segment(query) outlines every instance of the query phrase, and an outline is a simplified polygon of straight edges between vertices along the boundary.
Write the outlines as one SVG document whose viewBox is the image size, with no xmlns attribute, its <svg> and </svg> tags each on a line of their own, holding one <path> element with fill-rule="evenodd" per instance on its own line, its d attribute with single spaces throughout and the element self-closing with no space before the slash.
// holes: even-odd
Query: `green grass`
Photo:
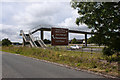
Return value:
<svg viewBox="0 0 120 80">
<path fill-rule="evenodd" d="M 19 47 L 12 46 L 8 47 L 2 47 L 2 51 L 9 52 L 22 55 L 30 57 L 38 58 L 39 59 L 46 60 L 62 64 L 65 64 L 70 66 L 79 68 L 84 69 L 91 70 L 97 72 L 104 73 L 112 75 L 117 76 L 117 73 L 118 69 L 117 71 L 118 66 L 117 66 L 115 61 L 110 62 L 112 63 L 106 61 L 106 57 L 101 53 L 92 53 L 92 54 L 88 52 L 84 52 L 70 51 L 63 50 L 56 47 L 55 47 L 51 49 L 34 48 L 24 47 Z M 116 57 L 115 55 L 114 57 Z"/>
</svg>

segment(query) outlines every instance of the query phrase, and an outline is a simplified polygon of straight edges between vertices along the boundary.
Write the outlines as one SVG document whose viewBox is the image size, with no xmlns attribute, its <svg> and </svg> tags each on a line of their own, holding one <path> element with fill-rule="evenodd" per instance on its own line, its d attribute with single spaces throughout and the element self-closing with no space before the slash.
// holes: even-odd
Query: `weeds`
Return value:
<svg viewBox="0 0 120 80">
<path fill-rule="evenodd" d="M 117 74 L 117 69 L 118 65 L 114 64 L 116 60 L 112 61 L 111 62 L 111 63 L 106 60 L 109 59 L 111 60 L 112 59 L 107 57 L 107 59 L 103 54 L 99 53 L 94 53 L 92 54 L 87 52 L 81 53 L 83 52 L 69 51 L 61 50 L 55 47 L 51 49 L 34 48 L 24 47 L 17 47 L 11 46 L 9 47 L 2 47 L 2 50 L 8 52 L 14 53 L 16 54 L 20 54 L 26 56 L 28 56 L 40 59 L 51 61 L 63 64 L 65 64 L 70 66 L 75 67 L 86 69 L 97 69 L 95 70 L 100 71 L 104 70 L 105 73 L 114 72 L 114 73 L 116 72 Z M 114 54 L 113 58 L 115 59 L 116 56 Z M 115 74 L 110 74 L 113 75 Z"/>
</svg>

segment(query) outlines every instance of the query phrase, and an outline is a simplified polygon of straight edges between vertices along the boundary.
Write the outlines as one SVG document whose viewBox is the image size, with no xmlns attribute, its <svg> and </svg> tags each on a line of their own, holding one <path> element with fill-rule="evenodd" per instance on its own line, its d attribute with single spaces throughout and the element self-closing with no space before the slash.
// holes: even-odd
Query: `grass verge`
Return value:
<svg viewBox="0 0 120 80">
<path fill-rule="evenodd" d="M 2 50 L 2 51 L 18 54 L 30 57 L 33 57 L 38 59 L 47 60 L 49 61 L 58 63 L 63 64 L 74 67 L 75 68 L 85 69 L 88 70 L 101 73 L 106 74 L 108 74 L 114 76 L 118 76 L 118 66 L 116 61 L 114 61 L 108 62 L 105 57 L 102 53 L 92 53 L 92 54 L 88 52 L 82 52 L 84 53 L 80 52 L 72 51 L 67 51 L 55 49 L 47 49 L 37 48 L 21 47 L 17 47 L 13 46 L 5 47 L 3 45 Z M 115 54 L 114 57 L 116 57 Z"/>
</svg>

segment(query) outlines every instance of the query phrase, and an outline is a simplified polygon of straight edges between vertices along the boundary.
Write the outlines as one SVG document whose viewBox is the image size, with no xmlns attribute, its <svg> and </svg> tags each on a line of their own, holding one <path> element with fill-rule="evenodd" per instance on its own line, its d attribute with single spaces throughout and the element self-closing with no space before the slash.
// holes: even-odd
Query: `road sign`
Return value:
<svg viewBox="0 0 120 80">
<path fill-rule="evenodd" d="M 68 29 L 62 28 L 51 28 L 51 36 L 52 44 L 53 46 L 62 45 L 68 45 Z"/>
</svg>

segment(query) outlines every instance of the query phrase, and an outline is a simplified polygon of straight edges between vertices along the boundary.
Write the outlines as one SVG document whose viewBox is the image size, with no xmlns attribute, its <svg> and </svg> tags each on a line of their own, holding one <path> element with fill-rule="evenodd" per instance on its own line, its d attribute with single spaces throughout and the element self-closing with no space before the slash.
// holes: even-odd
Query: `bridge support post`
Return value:
<svg viewBox="0 0 120 80">
<path fill-rule="evenodd" d="M 25 41 L 23 37 L 23 48 L 25 45 Z"/>
<path fill-rule="evenodd" d="M 85 34 L 85 45 L 87 48 L 87 34 Z"/>
<path fill-rule="evenodd" d="M 43 40 L 43 36 L 44 36 L 43 30 L 41 30 L 41 40 Z"/>
</svg>

